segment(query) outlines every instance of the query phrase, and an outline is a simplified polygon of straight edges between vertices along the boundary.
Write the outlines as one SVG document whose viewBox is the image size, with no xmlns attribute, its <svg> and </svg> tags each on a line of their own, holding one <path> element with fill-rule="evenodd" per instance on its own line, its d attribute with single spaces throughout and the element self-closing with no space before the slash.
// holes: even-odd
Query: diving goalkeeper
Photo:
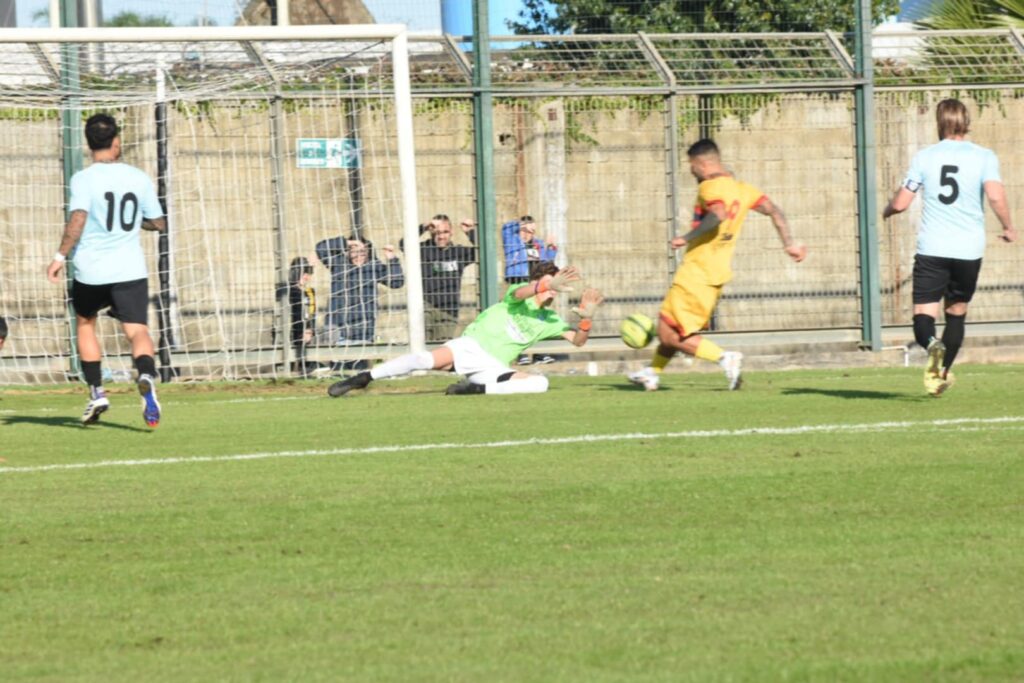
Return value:
<svg viewBox="0 0 1024 683">
<path fill-rule="evenodd" d="M 510 288 L 502 301 L 486 309 L 468 326 L 463 335 L 433 350 L 407 354 L 333 384 L 327 391 L 330 396 L 339 397 L 355 389 L 364 389 L 374 380 L 403 376 L 417 370 L 453 370 L 465 377 L 465 381 L 449 386 L 445 394 L 503 394 L 542 393 L 548 390 L 548 379 L 543 376 L 518 372 L 509 367 L 510 363 L 536 342 L 547 339 L 563 338 L 580 348 L 588 339 L 593 316 L 604 297 L 595 289 L 585 289 L 575 311 L 581 319 L 574 330 L 550 307 L 558 293 L 569 291 L 573 283 L 582 279 L 579 271 L 571 266 L 561 270 L 551 262 L 543 261 L 532 265 L 528 283 Z"/>
</svg>

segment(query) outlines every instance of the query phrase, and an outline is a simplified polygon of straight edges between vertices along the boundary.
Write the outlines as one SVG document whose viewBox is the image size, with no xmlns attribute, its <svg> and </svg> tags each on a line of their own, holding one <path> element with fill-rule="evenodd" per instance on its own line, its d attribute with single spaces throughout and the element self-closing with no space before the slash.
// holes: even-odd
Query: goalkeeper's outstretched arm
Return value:
<svg viewBox="0 0 1024 683">
<path fill-rule="evenodd" d="M 588 288 L 582 292 L 580 304 L 572 310 L 581 318 L 577 328 L 563 334 L 563 338 L 578 347 L 582 347 L 587 341 L 592 327 L 592 320 L 597 308 L 603 301 L 603 297 L 598 289 Z"/>
<path fill-rule="evenodd" d="M 553 298 L 554 293 L 570 291 L 572 283 L 579 281 L 582 277 L 578 269 L 572 266 L 557 271 L 555 275 L 546 275 L 519 287 L 515 290 L 514 295 L 518 300 L 524 300 L 536 296 L 546 299 Z"/>
</svg>

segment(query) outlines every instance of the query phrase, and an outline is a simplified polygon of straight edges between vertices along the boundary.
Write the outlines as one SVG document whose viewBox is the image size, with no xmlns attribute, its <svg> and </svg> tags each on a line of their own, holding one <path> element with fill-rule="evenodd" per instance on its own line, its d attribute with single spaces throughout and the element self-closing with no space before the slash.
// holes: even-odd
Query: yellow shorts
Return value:
<svg viewBox="0 0 1024 683">
<path fill-rule="evenodd" d="M 707 327 L 722 290 L 721 285 L 711 285 L 693 282 L 674 283 L 664 299 L 660 311 L 660 317 L 682 336 L 688 336 L 699 332 Z"/>
</svg>

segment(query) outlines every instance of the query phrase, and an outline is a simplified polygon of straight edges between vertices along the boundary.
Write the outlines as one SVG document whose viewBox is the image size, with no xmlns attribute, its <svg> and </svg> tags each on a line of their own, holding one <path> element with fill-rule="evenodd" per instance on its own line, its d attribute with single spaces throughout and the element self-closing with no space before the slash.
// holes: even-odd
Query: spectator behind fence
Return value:
<svg viewBox="0 0 1024 683">
<path fill-rule="evenodd" d="M 293 371 L 305 376 L 319 365 L 306 362 L 306 350 L 314 338 L 316 306 L 315 291 L 311 284 L 313 267 L 305 257 L 294 257 L 290 264 L 288 286 L 288 297 L 290 312 L 290 332 L 289 339 L 294 348 L 295 358 Z"/>
<path fill-rule="evenodd" d="M 322 240 L 316 246 L 316 255 L 331 274 L 331 291 L 328 314 L 326 319 L 328 328 L 336 334 L 335 343 L 340 346 L 368 344 L 374 341 L 379 292 L 378 284 L 394 289 L 404 286 L 404 277 L 400 263 L 391 244 L 382 248 L 384 262 L 377 259 L 370 241 L 354 238 L 339 237 Z"/>
<path fill-rule="evenodd" d="M 502 240 L 505 259 L 505 282 L 511 284 L 528 282 L 531 264 L 540 261 L 554 261 L 557 254 L 557 246 L 552 236 L 548 236 L 542 241 L 536 238 L 537 226 L 532 216 L 524 215 L 519 219 L 506 222 L 502 227 Z"/>
<path fill-rule="evenodd" d="M 531 215 L 524 215 L 519 219 L 506 222 L 502 227 L 502 240 L 505 259 L 505 282 L 511 285 L 521 284 L 528 281 L 531 267 L 538 262 L 553 262 L 557 254 L 557 246 L 552 236 L 547 236 L 543 241 L 536 238 L 536 223 Z M 533 357 L 532 361 L 539 364 L 547 364 L 555 361 L 555 357 L 547 353 Z M 531 356 L 523 354 L 516 361 L 518 365 L 527 365 L 531 363 Z"/>
<path fill-rule="evenodd" d="M 420 242 L 420 251 L 425 311 L 425 329 L 427 342 L 446 341 L 455 337 L 458 324 L 462 278 L 466 267 L 477 262 L 476 233 L 476 223 L 468 219 L 461 220 L 460 226 L 473 246 L 456 245 L 452 243 L 453 229 L 447 215 L 438 214 L 428 223 L 420 226 L 421 235 L 429 232 L 429 239 Z M 404 240 L 399 245 L 404 250 Z"/>
<path fill-rule="evenodd" d="M 8 325 L 6 319 L 2 316 L 0 316 L 0 350 L 2 350 L 6 339 L 8 335 Z"/>
</svg>

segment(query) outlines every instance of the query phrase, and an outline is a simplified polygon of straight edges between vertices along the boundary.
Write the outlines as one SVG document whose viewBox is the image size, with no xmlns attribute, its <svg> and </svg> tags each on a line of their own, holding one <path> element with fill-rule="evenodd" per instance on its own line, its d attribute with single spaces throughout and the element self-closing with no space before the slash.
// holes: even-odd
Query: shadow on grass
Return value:
<svg viewBox="0 0 1024 683">
<path fill-rule="evenodd" d="M 631 392 L 641 394 L 646 393 L 643 388 L 624 380 L 622 381 L 611 381 L 597 385 L 598 391 L 616 391 Z M 666 386 L 660 386 L 657 393 L 673 391 L 672 387 Z"/>
<path fill-rule="evenodd" d="M 29 424 L 53 427 L 64 427 L 79 430 L 84 429 L 80 420 L 69 416 L 47 416 L 41 417 L 21 415 L 3 416 L 3 425 Z M 88 426 L 89 429 L 118 429 L 136 432 L 151 433 L 153 429 L 135 427 L 109 422 L 98 422 Z"/>
<path fill-rule="evenodd" d="M 885 391 L 846 389 L 828 389 L 804 387 L 782 388 L 781 393 L 785 395 L 815 395 L 846 399 L 868 399 L 899 400 L 916 402 L 929 400 L 927 396 Z"/>
</svg>

